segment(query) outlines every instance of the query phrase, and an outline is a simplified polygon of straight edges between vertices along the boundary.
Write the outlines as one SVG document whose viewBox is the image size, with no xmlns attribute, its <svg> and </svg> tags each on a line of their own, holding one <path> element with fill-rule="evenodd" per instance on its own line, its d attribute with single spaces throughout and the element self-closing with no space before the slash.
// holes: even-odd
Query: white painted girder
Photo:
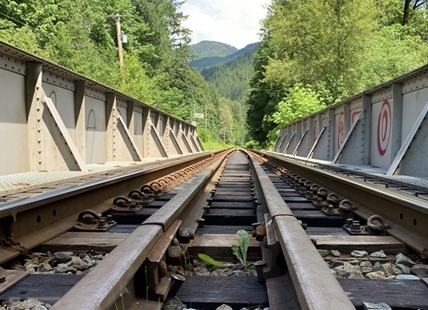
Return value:
<svg viewBox="0 0 428 310">
<path fill-rule="evenodd" d="M 378 168 L 388 176 L 401 175 L 423 177 L 428 177 L 428 123 L 426 119 L 428 115 L 428 64 L 407 74 L 363 92 L 314 114 L 283 127 L 273 151 L 288 156 L 302 158 L 312 161 L 323 161 L 327 163 L 345 165 Z M 313 137 L 306 139 L 303 133 L 301 137 L 303 126 Z M 309 146 L 309 152 L 305 153 L 307 142 Z"/>
</svg>

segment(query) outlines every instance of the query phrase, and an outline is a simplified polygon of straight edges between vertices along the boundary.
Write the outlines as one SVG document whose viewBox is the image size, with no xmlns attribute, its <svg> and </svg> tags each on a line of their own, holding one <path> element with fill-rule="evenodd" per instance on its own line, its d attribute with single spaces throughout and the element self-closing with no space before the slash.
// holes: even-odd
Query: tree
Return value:
<svg viewBox="0 0 428 310">
<path fill-rule="evenodd" d="M 274 122 L 279 126 L 282 127 L 296 120 L 316 112 L 326 107 L 321 98 L 319 94 L 315 93 L 309 86 L 302 86 L 301 84 L 297 84 L 290 90 L 286 99 L 278 103 L 278 110 L 273 115 Z"/>
<path fill-rule="evenodd" d="M 358 70 L 361 81 L 363 85 L 363 89 L 367 89 L 396 77 L 425 64 L 428 56 L 428 42 L 419 35 L 415 34 L 415 30 L 408 26 L 402 26 L 399 24 L 385 26 L 380 29 L 369 38 L 367 47 L 363 50 L 365 57 Z"/>
<path fill-rule="evenodd" d="M 221 97 L 220 99 L 219 106 L 220 110 L 219 117 L 219 128 L 220 140 L 221 140 L 229 144 L 234 144 L 235 142 L 233 138 L 233 124 L 234 122 L 232 113 L 231 109 L 229 105 L 228 99 Z"/>
<path fill-rule="evenodd" d="M 276 110 L 276 106 L 283 94 L 276 84 L 267 83 L 264 77 L 267 63 L 271 57 L 271 52 L 269 38 L 267 34 L 265 34 L 256 53 L 254 61 L 254 70 L 255 72 L 250 82 L 251 91 L 250 92 L 246 103 L 248 107 L 246 121 L 249 140 L 253 140 L 262 147 L 267 146 L 269 142 L 267 138 L 268 133 L 276 126 L 272 119 L 265 118 L 265 115 L 272 115 Z"/>
<path fill-rule="evenodd" d="M 326 107 L 321 96 L 313 91 L 310 86 L 304 86 L 300 84 L 295 84 L 289 91 L 288 95 L 284 99 L 278 103 L 277 110 L 272 116 L 273 121 L 277 126 L 268 135 L 271 142 L 275 141 L 278 137 L 280 128 L 306 116 L 314 113 Z"/>
<path fill-rule="evenodd" d="M 247 53 L 240 57 L 234 60 L 215 67 L 205 68 L 201 71 L 201 75 L 212 85 L 216 88 L 221 96 L 240 102 L 245 102 L 249 92 L 250 86 L 249 82 L 253 73 L 253 62 L 255 50 Z"/>
<path fill-rule="evenodd" d="M 372 0 L 355 1 L 351 0 L 327 0 L 323 1 L 311 0 L 295 0 L 287 1 L 283 4 L 273 6 L 273 14 L 264 22 L 269 29 L 270 45 L 274 52 L 274 55 L 266 67 L 265 80 L 269 83 L 281 83 L 283 88 L 289 88 L 296 83 L 309 84 L 318 92 L 323 92 L 329 105 L 357 92 L 360 88 L 359 78 L 356 71 L 363 57 L 361 51 L 364 47 L 366 40 L 376 27 L 375 13 L 376 8 Z"/>
<path fill-rule="evenodd" d="M 411 8 L 414 11 L 420 8 L 425 8 L 426 10 L 426 1 L 424 0 L 404 0 L 403 13 L 402 26 L 406 25 L 408 22 L 409 17 Z"/>
</svg>

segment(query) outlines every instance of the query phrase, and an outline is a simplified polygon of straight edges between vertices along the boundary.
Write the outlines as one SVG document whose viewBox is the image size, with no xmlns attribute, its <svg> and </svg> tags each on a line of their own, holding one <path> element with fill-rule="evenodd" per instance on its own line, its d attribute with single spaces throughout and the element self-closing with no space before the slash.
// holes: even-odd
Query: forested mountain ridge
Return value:
<svg viewBox="0 0 428 310">
<path fill-rule="evenodd" d="M 279 128 L 301 117 L 339 101 L 426 64 L 428 57 L 428 21 L 427 0 L 363 0 L 357 1 L 347 0 L 339 1 L 295 0 L 291 1 L 273 0 L 269 8 L 269 13 L 262 23 L 262 39 L 254 60 L 255 71 L 251 81 L 251 88 L 247 103 L 248 107 L 247 122 L 250 137 L 254 142 L 252 146 L 263 148 L 272 146 L 279 132 Z"/>
<path fill-rule="evenodd" d="M 244 52 L 244 54 L 233 60 L 217 66 L 203 69 L 201 73 L 211 86 L 216 89 L 220 96 L 219 100 L 222 118 L 220 120 L 222 127 L 220 134 L 223 133 L 224 139 L 229 137 L 230 141 L 238 145 L 244 145 L 246 136 L 245 121 L 246 108 L 245 104 L 250 88 L 250 80 L 254 72 L 253 63 L 254 55 L 256 50 L 251 47 Z"/>
<path fill-rule="evenodd" d="M 223 57 L 231 54 L 239 50 L 235 47 L 224 43 L 212 41 L 205 40 L 195 44 L 189 45 L 190 54 L 198 59 L 208 57 Z"/>
<path fill-rule="evenodd" d="M 201 69 L 206 68 L 217 66 L 236 59 L 241 56 L 242 56 L 248 52 L 255 50 L 258 47 L 259 43 L 251 43 L 253 44 L 249 44 L 245 47 L 233 53 L 226 56 L 220 57 L 221 56 L 206 57 L 195 60 L 188 62 L 189 66 L 193 67 L 199 70 L 203 70 Z"/>
<path fill-rule="evenodd" d="M 255 49 L 253 49 L 240 56 L 236 59 L 214 67 L 206 68 L 202 69 L 201 74 L 212 86 L 214 86 L 220 95 L 231 100 L 241 102 L 239 103 L 244 103 L 250 89 L 250 80 L 254 72 L 253 64 Z"/>
</svg>

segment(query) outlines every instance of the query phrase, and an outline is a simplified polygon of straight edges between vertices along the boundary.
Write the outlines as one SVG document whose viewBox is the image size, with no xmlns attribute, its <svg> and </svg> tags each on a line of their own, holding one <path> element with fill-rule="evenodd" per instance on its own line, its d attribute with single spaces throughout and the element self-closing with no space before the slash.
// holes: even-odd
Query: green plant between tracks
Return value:
<svg viewBox="0 0 428 310">
<path fill-rule="evenodd" d="M 237 235 L 239 246 L 236 245 L 232 245 L 232 251 L 233 253 L 244 266 L 247 266 L 247 258 L 249 243 L 249 236 L 246 230 L 238 230 Z"/>
<path fill-rule="evenodd" d="M 240 230 L 236 232 L 239 245 L 231 245 L 232 252 L 237 258 L 245 267 L 250 267 L 247 265 L 252 265 L 247 262 L 248 249 L 249 245 L 249 236 L 246 230 Z M 227 263 L 223 263 L 216 260 L 205 254 L 199 253 L 198 256 L 201 260 L 211 265 L 218 267 L 232 267 L 234 264 Z"/>
</svg>

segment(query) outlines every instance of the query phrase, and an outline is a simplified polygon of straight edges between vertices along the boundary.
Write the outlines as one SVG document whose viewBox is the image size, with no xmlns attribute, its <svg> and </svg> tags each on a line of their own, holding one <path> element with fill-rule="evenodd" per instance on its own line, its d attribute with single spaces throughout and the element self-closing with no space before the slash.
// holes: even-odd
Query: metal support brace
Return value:
<svg viewBox="0 0 428 310">
<path fill-rule="evenodd" d="M 292 132 L 294 133 L 291 135 L 290 139 L 287 144 L 285 148 L 283 153 L 287 154 L 288 149 L 290 146 L 293 140 L 296 135 L 296 132 Z"/>
<path fill-rule="evenodd" d="M 182 130 L 180 134 L 181 135 L 181 139 L 183 142 L 186 148 L 188 153 L 193 153 L 193 151 L 189 142 L 184 132 Z"/>
<path fill-rule="evenodd" d="M 319 142 L 325 131 L 326 127 L 324 125 L 321 130 L 312 147 L 311 150 L 310 150 L 307 158 L 310 159 L 313 157 L 315 150 Z"/>
<path fill-rule="evenodd" d="M 153 156 L 155 155 L 159 155 L 162 157 L 168 157 L 168 154 L 155 126 L 149 118 L 148 121 L 150 125 L 150 132 L 149 136 L 149 144 L 148 151 L 149 155 Z M 154 144 L 156 148 L 155 153 L 151 148 L 151 147 L 153 143 L 155 143 Z M 151 145 L 150 142 L 153 142 Z"/>
<path fill-rule="evenodd" d="M 84 163 L 84 161 L 77 149 L 70 135 L 57 110 L 51 99 L 45 96 L 43 102 L 48 110 L 53 121 L 56 126 L 56 130 L 53 128 L 49 128 L 52 136 L 55 141 L 59 151 L 63 159 L 70 170 L 75 170 L 80 171 L 87 172 L 87 169 Z M 56 132 L 57 129 L 58 135 Z"/>
<path fill-rule="evenodd" d="M 278 148 L 277 152 L 282 153 L 283 153 L 284 150 L 283 147 L 285 140 L 286 142 L 287 134 L 284 134 L 284 136 L 282 138 Z"/>
<path fill-rule="evenodd" d="M 276 141 L 274 146 L 273 149 L 274 152 L 277 152 L 280 145 L 283 139 L 283 137 L 279 136 Z"/>
<path fill-rule="evenodd" d="M 308 129 L 306 129 L 303 133 L 300 140 L 298 142 L 294 151 L 292 155 L 295 156 L 297 156 L 299 152 L 300 148 L 300 147 L 306 136 L 308 132 Z"/>
<path fill-rule="evenodd" d="M 196 134 L 197 133 L 194 133 L 190 136 L 193 143 L 194 143 L 196 152 L 202 152 L 204 149 L 201 142 L 199 138 Z"/>
<path fill-rule="evenodd" d="M 177 154 L 183 154 L 183 151 L 176 136 L 175 135 L 172 129 L 169 129 L 169 135 L 168 133 L 169 140 L 174 147 L 175 150 Z M 167 150 L 170 151 L 170 148 Z"/>
<path fill-rule="evenodd" d="M 124 142 L 131 156 L 134 161 L 142 161 L 143 159 L 138 149 L 138 148 L 133 139 L 130 132 L 128 131 L 127 126 L 120 115 L 118 115 L 117 120 L 118 131 L 122 134 L 122 137 L 124 137 Z"/>
</svg>

